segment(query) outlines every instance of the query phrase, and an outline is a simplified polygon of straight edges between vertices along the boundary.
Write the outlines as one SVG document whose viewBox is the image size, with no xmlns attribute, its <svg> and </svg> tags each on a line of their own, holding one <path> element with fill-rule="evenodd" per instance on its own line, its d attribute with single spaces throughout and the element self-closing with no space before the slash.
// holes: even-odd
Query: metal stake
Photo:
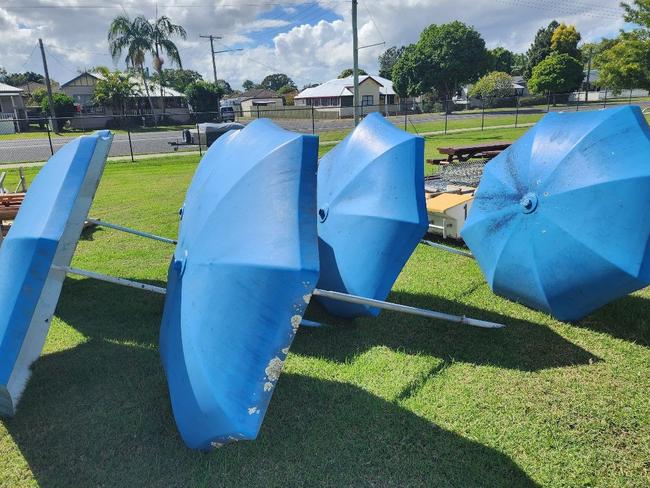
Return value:
<svg viewBox="0 0 650 488">
<path fill-rule="evenodd" d="M 143 290 L 165 295 L 166 293 L 166 289 L 161 287 L 156 286 L 121 278 L 85 270 L 62 266 L 53 265 L 52 269 L 65 272 L 67 274 L 72 274 L 86 277 L 110 283 Z"/>
<path fill-rule="evenodd" d="M 162 242 L 175 245 L 177 244 L 177 241 L 172 239 L 145 232 L 140 231 L 119 225 L 107 222 L 100 220 L 88 218 L 87 221 L 88 223 L 124 232 Z"/>
<path fill-rule="evenodd" d="M 460 255 L 468 258 L 475 259 L 474 255 L 472 253 L 441 244 L 426 240 L 422 239 L 420 242 L 421 244 L 446 251 L 452 253 Z"/>
</svg>

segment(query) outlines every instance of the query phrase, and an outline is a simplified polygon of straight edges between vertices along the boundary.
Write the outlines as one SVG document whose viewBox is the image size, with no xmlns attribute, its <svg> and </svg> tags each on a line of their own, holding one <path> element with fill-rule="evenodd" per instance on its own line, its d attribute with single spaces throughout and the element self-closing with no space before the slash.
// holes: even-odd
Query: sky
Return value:
<svg viewBox="0 0 650 488">
<path fill-rule="evenodd" d="M 212 79 L 209 41 L 198 36 L 210 34 L 221 36 L 221 40 L 215 42 L 215 50 L 243 49 L 216 55 L 218 76 L 238 89 L 247 78 L 259 83 L 268 73 L 282 72 L 291 77 L 298 86 L 326 81 L 352 65 L 351 0 L 345 0 L 218 0 L 122 0 L 118 3 L 95 0 L 0 0 L 0 66 L 12 72 L 29 70 L 44 73 L 36 41 L 43 38 L 51 77 L 60 82 L 66 82 L 84 69 L 99 65 L 124 69 L 124 59 L 114 61 L 108 53 L 107 30 L 112 18 L 125 13 L 133 18 L 140 14 L 152 19 L 157 15 L 166 15 L 186 29 L 189 38 L 177 42 L 184 68 L 198 71 L 208 80 Z M 359 50 L 360 67 L 371 73 L 377 73 L 377 57 L 388 47 L 416 42 L 422 29 L 431 24 L 459 20 L 473 26 L 480 32 L 489 48 L 500 46 L 523 53 L 529 46 L 537 30 L 554 19 L 576 25 L 585 43 L 616 35 L 620 29 L 631 27 L 624 23 L 618 0 L 359 0 L 358 19 L 360 47 L 385 42 L 385 44 Z"/>
</svg>

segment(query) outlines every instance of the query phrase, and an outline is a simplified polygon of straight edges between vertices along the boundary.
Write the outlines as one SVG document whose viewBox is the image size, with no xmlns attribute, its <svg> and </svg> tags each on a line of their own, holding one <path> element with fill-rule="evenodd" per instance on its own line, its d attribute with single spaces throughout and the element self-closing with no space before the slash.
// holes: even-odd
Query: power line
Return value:
<svg viewBox="0 0 650 488">
<path fill-rule="evenodd" d="M 362 4 L 367 12 L 370 19 L 383 43 L 385 44 L 385 39 L 382 34 L 375 20 L 367 6 L 365 1 L 363 1 Z"/>
<path fill-rule="evenodd" d="M 78 4 L 70 5 L 23 5 L 1 4 L 0 9 L 11 10 L 42 9 L 112 9 L 123 9 L 123 5 L 115 4 L 101 5 L 97 4 L 93 5 L 82 5 Z M 317 2 L 307 2 L 297 1 L 295 2 L 277 2 L 235 3 L 219 4 L 218 7 L 231 7 L 231 8 L 244 6 L 247 7 L 286 7 L 303 5 L 307 3 L 319 3 Z M 218 6 L 213 3 L 211 4 L 159 4 L 158 7 L 167 9 L 176 8 L 188 9 L 191 8 L 199 8 L 204 9 Z M 343 3 L 348 0 L 326 0 L 321 3 Z"/>
<path fill-rule="evenodd" d="M 21 72 L 30 61 L 34 53 L 38 47 L 38 43 L 35 43 L 35 44 L 31 51 L 29 55 L 26 59 L 24 63 L 22 65 L 20 69 Z"/>
</svg>

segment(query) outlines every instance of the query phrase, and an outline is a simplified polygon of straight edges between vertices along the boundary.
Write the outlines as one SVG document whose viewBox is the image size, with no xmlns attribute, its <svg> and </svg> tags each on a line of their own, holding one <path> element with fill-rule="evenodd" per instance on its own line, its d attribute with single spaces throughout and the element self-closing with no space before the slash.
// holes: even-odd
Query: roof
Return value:
<svg viewBox="0 0 650 488">
<path fill-rule="evenodd" d="M 298 99 L 305 98 L 330 97 L 353 96 L 353 85 L 354 83 L 353 76 L 340 79 L 333 79 L 315 87 L 305 89 L 294 98 Z M 358 77 L 360 84 L 370 78 L 380 85 L 380 94 L 387 95 L 395 95 L 392 81 L 375 75 L 362 75 Z"/>
<path fill-rule="evenodd" d="M 283 98 L 278 93 L 272 90 L 261 88 L 252 89 L 245 92 L 238 97 L 242 100 L 257 99 L 272 99 Z"/>
<path fill-rule="evenodd" d="M 146 91 L 141 77 L 137 76 L 130 76 L 130 80 L 135 86 L 135 91 L 138 96 L 146 96 Z M 97 72 L 84 72 L 61 85 L 62 88 L 65 87 L 82 76 L 87 75 L 99 80 L 105 79 L 104 74 Z M 160 97 L 160 85 L 150 80 L 148 80 L 147 84 L 151 97 Z M 163 87 L 163 97 L 184 97 L 185 95 L 169 87 Z"/>
<path fill-rule="evenodd" d="M 426 204 L 428 213 L 444 213 L 449 209 L 473 199 L 474 195 L 471 193 L 462 194 L 450 193 L 444 193 L 427 200 Z"/>
<path fill-rule="evenodd" d="M 0 84 L 0 94 L 20 94 L 23 90 L 19 88 L 7 84 L 1 83 Z"/>
</svg>

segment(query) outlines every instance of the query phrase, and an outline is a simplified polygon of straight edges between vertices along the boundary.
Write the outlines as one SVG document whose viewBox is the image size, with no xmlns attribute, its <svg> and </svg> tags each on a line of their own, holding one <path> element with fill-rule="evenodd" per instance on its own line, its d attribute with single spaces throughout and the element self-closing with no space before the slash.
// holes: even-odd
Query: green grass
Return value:
<svg viewBox="0 0 650 488">
<path fill-rule="evenodd" d="M 0 421 L 0 487 L 30 486 L 209 486 L 282 487 L 286 486 L 559 487 L 648 487 L 650 450 L 650 318 L 650 290 L 644 290 L 605 307 L 573 326 L 492 295 L 474 261 L 420 245 L 395 284 L 390 301 L 507 323 L 503 330 L 482 330 L 386 312 L 375 318 L 341 322 L 312 305 L 307 317 L 332 324 L 332 328 L 299 330 L 257 441 L 231 445 L 207 455 L 187 450 L 176 432 L 158 351 L 158 336 L 163 297 L 84 279 L 67 278 L 45 347 L 14 419 Z M 90 215 L 168 236 L 176 235 L 179 208 L 199 157 L 181 157 L 109 164 Z M 85 233 L 73 265 L 164 286 L 171 249 L 166 245 L 105 229 Z M 464 142 L 470 137 L 499 137 L 487 132 L 427 139 L 427 148 Z M 509 141 L 517 132 L 502 132 Z"/>
</svg>

